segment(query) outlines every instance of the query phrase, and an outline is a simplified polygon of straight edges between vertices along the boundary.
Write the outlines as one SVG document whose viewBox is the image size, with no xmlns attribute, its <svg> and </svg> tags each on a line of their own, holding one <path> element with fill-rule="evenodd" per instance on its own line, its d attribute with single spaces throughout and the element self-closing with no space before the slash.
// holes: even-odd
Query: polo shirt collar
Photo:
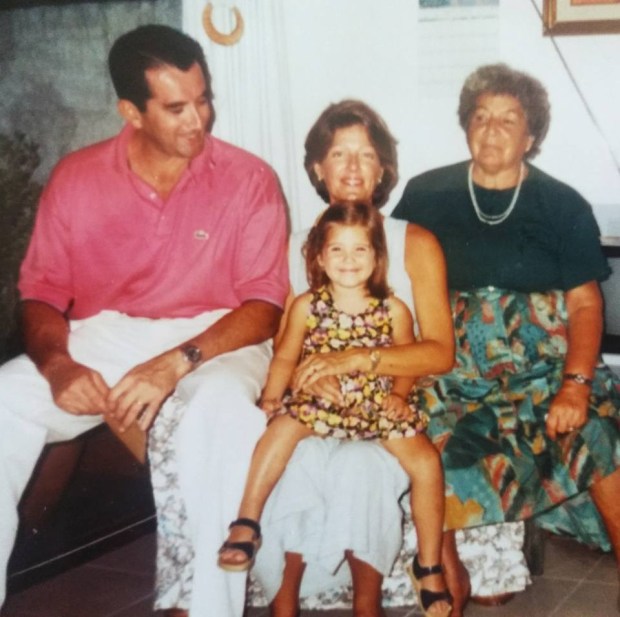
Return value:
<svg viewBox="0 0 620 617">
<path fill-rule="evenodd" d="M 205 175 L 211 170 L 215 169 L 216 165 L 216 161 L 214 155 L 214 140 L 211 134 L 207 134 L 205 137 L 203 151 L 191 160 L 187 168 L 187 172 L 193 181 L 204 180 Z"/>
<path fill-rule="evenodd" d="M 199 178 L 203 178 L 204 171 L 216 169 L 216 161 L 214 155 L 214 139 L 210 133 L 205 136 L 204 148 L 200 153 L 190 161 L 186 172 L 193 181 L 197 182 Z M 129 141 L 135 130 L 130 124 L 125 124 L 116 137 L 115 159 L 115 163 L 118 169 L 124 174 L 129 175 L 131 172 L 129 165 L 127 153 Z"/>
</svg>

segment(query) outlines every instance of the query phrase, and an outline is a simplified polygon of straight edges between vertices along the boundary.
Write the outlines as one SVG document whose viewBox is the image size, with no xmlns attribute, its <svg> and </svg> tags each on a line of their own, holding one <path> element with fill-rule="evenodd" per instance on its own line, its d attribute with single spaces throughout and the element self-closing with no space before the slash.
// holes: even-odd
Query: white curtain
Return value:
<svg viewBox="0 0 620 617">
<path fill-rule="evenodd" d="M 296 229 L 300 227 L 298 178 L 302 162 L 294 151 L 294 140 L 286 33 L 284 25 L 283 5 L 286 0 L 213 0 L 212 23 L 222 33 L 230 33 L 235 27 L 234 5 L 241 11 L 245 27 L 242 38 L 237 44 L 226 46 L 213 43 L 204 32 L 202 18 L 208 0 L 183 0 L 183 30 L 200 42 L 205 51 L 212 78 L 216 116 L 213 134 L 254 153 L 267 161 L 277 172 L 289 205 L 292 227 Z"/>
</svg>

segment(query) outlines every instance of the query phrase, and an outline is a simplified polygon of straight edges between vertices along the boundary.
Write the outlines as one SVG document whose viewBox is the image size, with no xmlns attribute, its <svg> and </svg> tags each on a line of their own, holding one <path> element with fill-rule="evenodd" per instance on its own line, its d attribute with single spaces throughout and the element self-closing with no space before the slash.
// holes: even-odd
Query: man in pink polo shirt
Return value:
<svg viewBox="0 0 620 617">
<path fill-rule="evenodd" d="M 125 125 L 118 136 L 69 155 L 58 164 L 42 196 L 33 236 L 21 272 L 19 287 L 23 302 L 23 328 L 27 354 L 0 367 L 0 567 L 4 574 L 17 527 L 17 503 L 45 443 L 69 439 L 101 422 L 105 413 L 115 417 L 126 429 L 135 423 L 144 431 L 167 411 L 170 445 L 178 457 L 176 468 L 198 573 L 201 563 L 213 564 L 201 571 L 204 578 L 190 592 L 192 617 L 242 615 L 244 577 L 228 577 L 215 566 L 215 553 L 236 510 L 253 447 L 264 428 L 265 416 L 255 406 L 270 360 L 270 339 L 276 331 L 288 285 L 284 202 L 272 170 L 260 159 L 207 134 L 213 117 L 210 77 L 201 47 L 186 35 L 165 26 L 143 26 L 120 37 L 110 51 L 109 66 Z M 5 584 L 1 580 L 0 606 L 4 600 Z"/>
</svg>

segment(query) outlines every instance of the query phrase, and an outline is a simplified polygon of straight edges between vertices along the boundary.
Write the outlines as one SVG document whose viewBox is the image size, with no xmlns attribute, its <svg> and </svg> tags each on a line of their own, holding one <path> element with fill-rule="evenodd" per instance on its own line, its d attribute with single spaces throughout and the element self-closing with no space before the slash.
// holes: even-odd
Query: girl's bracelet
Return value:
<svg viewBox="0 0 620 617">
<path fill-rule="evenodd" d="M 381 352 L 377 349 L 372 349 L 369 353 L 370 364 L 370 368 L 369 372 L 373 374 L 376 370 L 381 360 Z"/>
</svg>

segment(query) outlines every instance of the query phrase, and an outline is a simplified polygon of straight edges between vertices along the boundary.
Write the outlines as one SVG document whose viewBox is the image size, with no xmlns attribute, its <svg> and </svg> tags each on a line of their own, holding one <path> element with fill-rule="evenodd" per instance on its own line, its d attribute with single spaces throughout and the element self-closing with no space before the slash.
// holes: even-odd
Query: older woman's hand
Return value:
<svg viewBox="0 0 620 617">
<path fill-rule="evenodd" d="M 547 433 L 550 438 L 555 440 L 560 435 L 569 433 L 580 428 L 586 424 L 588 417 L 588 404 L 590 389 L 582 385 L 569 382 L 564 382 L 562 386 L 554 398 L 550 406 L 546 421 L 546 427 Z"/>
</svg>

